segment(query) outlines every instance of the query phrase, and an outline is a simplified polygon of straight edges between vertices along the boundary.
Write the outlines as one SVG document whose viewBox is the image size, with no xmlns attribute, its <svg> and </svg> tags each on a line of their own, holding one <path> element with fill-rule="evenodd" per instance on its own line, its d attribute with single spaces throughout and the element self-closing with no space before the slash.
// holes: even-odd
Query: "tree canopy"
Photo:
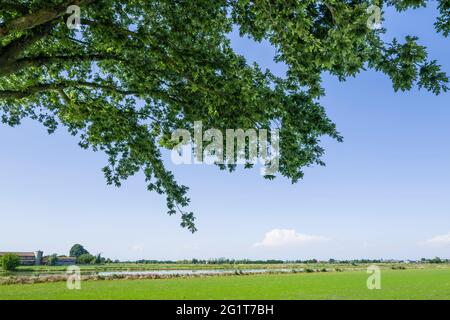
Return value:
<svg viewBox="0 0 450 320">
<path fill-rule="evenodd" d="M 323 165 L 320 138 L 327 135 L 341 142 L 342 138 L 319 100 L 325 93 L 322 87 L 322 74 L 328 73 L 343 80 L 367 69 L 379 70 L 392 78 L 394 90 L 409 90 L 415 86 L 440 94 L 448 89 L 448 78 L 436 61 L 428 58 L 427 51 L 413 35 L 387 42 L 382 39 L 386 29 L 369 28 L 368 23 L 373 16 L 372 6 L 377 5 L 382 11 L 391 6 L 399 11 L 426 6 L 426 0 L 195 0 L 71 0 L 0 0 L 0 111 L 3 123 L 16 126 L 26 117 L 39 121 L 52 133 L 60 125 L 79 138 L 81 147 L 106 152 L 108 163 L 103 170 L 108 184 L 120 185 L 122 181 L 140 171 L 144 172 L 149 190 L 166 195 L 169 214 L 181 213 L 181 225 L 195 232 L 194 214 L 186 211 L 189 204 L 188 188 L 177 183 L 162 161 L 162 149 L 172 147 L 171 132 L 176 129 L 193 130 L 193 121 L 202 121 L 208 128 L 280 128 L 280 156 L 278 173 L 296 182 L 303 177 L 303 168 L 314 164 Z M 276 61 L 284 63 L 288 69 L 286 77 L 278 77 L 234 52 L 228 34 L 234 29 L 256 41 L 268 40 L 277 50 Z M 450 32 L 450 0 L 438 0 L 438 18 L 435 24 L 436 30 L 447 38 Z M 67 9 L 72 5 L 80 6 L 81 17 L 78 29 L 69 28 L 67 23 L 71 16 Z M 234 170 L 234 165 L 220 165 L 221 169 Z"/>
<path fill-rule="evenodd" d="M 11 253 L 7 253 L 1 256 L 0 257 L 0 268 L 1 266 L 4 271 L 15 271 L 20 264 L 20 257 L 15 254 Z"/>
<path fill-rule="evenodd" d="M 77 258 L 83 255 L 86 255 L 90 253 L 83 247 L 83 246 L 79 244 L 74 244 L 70 250 L 69 255 L 71 257 L 75 257 Z"/>
</svg>

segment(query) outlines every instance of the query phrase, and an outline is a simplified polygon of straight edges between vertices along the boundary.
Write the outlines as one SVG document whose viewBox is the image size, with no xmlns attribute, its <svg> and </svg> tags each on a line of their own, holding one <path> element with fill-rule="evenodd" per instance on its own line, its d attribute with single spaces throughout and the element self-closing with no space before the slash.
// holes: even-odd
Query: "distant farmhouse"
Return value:
<svg viewBox="0 0 450 320">
<path fill-rule="evenodd" d="M 76 263 L 76 257 L 58 256 L 55 265 L 58 266 L 64 266 L 75 265 Z M 41 264 L 45 265 L 49 264 L 48 263 L 49 256 L 42 257 Z"/>
<path fill-rule="evenodd" d="M 0 257 L 6 254 L 13 254 L 19 257 L 20 259 L 20 264 L 23 265 L 27 266 L 34 265 L 40 265 L 41 263 L 43 251 L 37 251 L 35 252 L 0 252 Z"/>
<path fill-rule="evenodd" d="M 29 266 L 36 265 L 36 266 L 43 265 L 47 265 L 49 257 L 47 256 L 43 256 L 43 251 L 37 251 L 35 252 L 0 252 L 0 257 L 6 254 L 12 254 L 17 255 L 20 259 L 20 264 L 24 266 Z M 76 262 L 76 258 L 72 257 L 60 256 L 57 260 L 56 265 L 60 266 L 67 265 L 74 265 Z"/>
</svg>

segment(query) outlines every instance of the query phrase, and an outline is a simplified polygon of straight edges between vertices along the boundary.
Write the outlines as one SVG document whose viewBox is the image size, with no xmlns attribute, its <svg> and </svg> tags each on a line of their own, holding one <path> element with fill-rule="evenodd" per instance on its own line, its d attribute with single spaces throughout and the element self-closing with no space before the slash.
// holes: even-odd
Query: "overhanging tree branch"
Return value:
<svg viewBox="0 0 450 320">
<path fill-rule="evenodd" d="M 34 44 L 47 36 L 51 31 L 54 25 L 53 23 L 48 23 L 33 30 L 31 34 L 25 34 L 20 37 L 9 44 L 4 48 L 0 52 L 0 74 L 2 69 L 8 68 L 8 65 L 15 63 L 16 60 L 20 58 L 23 52 Z"/>
<path fill-rule="evenodd" d="M 79 54 L 75 55 L 46 56 L 27 57 L 16 60 L 9 63 L 4 64 L 0 64 L 0 76 L 7 76 L 16 73 L 25 68 L 34 67 L 39 67 L 44 65 L 48 65 L 58 63 L 65 63 L 92 62 L 104 60 L 114 60 L 120 62 L 127 62 L 127 60 L 123 58 L 117 56 L 105 54 Z"/>
<path fill-rule="evenodd" d="M 89 4 L 94 2 L 94 0 L 72 0 L 70 1 L 66 1 L 61 4 L 48 8 L 44 8 L 32 13 L 21 16 L 5 23 L 0 26 L 0 40 L 5 37 L 17 32 L 28 30 L 55 20 L 62 16 L 66 14 L 67 8 L 71 5 L 76 5 L 80 6 Z"/>
<path fill-rule="evenodd" d="M 144 94 L 144 91 L 134 90 L 130 90 L 117 87 L 112 84 L 104 84 L 81 81 L 74 81 L 69 80 L 56 83 L 39 84 L 20 90 L 0 90 L 0 98 L 8 99 L 12 98 L 17 99 L 22 99 L 28 97 L 32 95 L 40 92 L 51 91 L 58 91 L 69 88 L 85 87 L 113 92 L 123 95 L 137 95 Z"/>
<path fill-rule="evenodd" d="M 171 133 L 176 128 L 191 130 L 193 122 L 200 121 L 212 128 L 271 128 L 276 124 L 280 131 L 280 155 L 278 173 L 296 182 L 304 176 L 303 168 L 316 164 L 322 165 L 323 149 L 320 145 L 320 136 L 343 140 L 319 99 L 324 93 L 321 76 L 327 72 L 342 80 L 355 75 L 368 66 L 391 76 L 395 88 L 410 89 L 414 83 L 436 93 L 447 90 L 448 78 L 434 61 L 427 62 L 427 51 L 413 39 L 402 45 L 384 46 L 382 31 L 367 28 L 368 8 L 374 0 L 342 1 L 289 1 L 289 9 L 284 0 L 265 1 L 177 1 L 169 0 L 147 1 L 98 0 L 82 7 L 81 30 L 75 31 L 65 26 L 66 6 L 92 1 L 44 0 L 0 0 L 11 5 L 6 9 L 0 4 L 0 114 L 3 121 L 14 126 L 27 116 L 45 123 L 51 114 L 74 134 L 82 131 L 80 145 L 106 151 L 110 163 L 104 172 L 108 182 L 117 184 L 141 170 L 145 172 L 148 190 L 166 194 L 169 214 L 181 213 L 183 227 L 193 227 L 193 214 L 182 211 L 189 203 L 186 188 L 177 184 L 172 174 L 165 169 L 159 148 L 172 148 Z M 267 40 L 277 51 L 275 61 L 286 65 L 286 76 L 280 77 L 253 64 L 233 50 L 228 36 L 234 27 L 243 35 L 258 41 Z M 438 30 L 449 31 L 447 8 L 441 7 Z M 396 1 L 403 9 L 425 0 L 412 1 Z M 13 1 L 27 6 L 26 12 L 18 13 Z M 336 23 L 332 23 L 331 13 L 342 25 L 341 30 L 336 30 Z M 392 1 L 377 1 L 382 9 Z M 55 121 L 49 120 L 47 126 L 54 128 Z M 148 125 L 151 118 L 156 125 Z"/>
</svg>

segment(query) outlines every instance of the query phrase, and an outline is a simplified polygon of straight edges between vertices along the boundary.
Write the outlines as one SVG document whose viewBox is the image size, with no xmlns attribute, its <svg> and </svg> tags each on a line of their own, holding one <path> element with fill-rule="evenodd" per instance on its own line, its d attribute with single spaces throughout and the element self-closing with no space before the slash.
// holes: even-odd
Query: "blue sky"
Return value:
<svg viewBox="0 0 450 320">
<path fill-rule="evenodd" d="M 167 163 L 181 183 L 189 186 L 193 209 L 197 215 L 199 232 L 193 235 L 179 227 L 179 217 L 167 217 L 164 198 L 148 192 L 141 174 L 132 178 L 119 189 L 107 186 L 100 169 L 105 163 L 104 155 L 79 149 L 76 140 L 61 128 L 51 137 L 39 124 L 27 120 L 18 128 L 0 127 L 0 250 L 27 251 L 41 249 L 48 253 L 67 253 L 73 243 L 82 243 L 93 253 L 102 253 L 107 257 L 123 259 L 171 259 L 229 257 L 298 259 L 313 258 L 391 258 L 450 257 L 450 98 L 448 93 L 437 97 L 424 91 L 394 93 L 388 77 L 368 70 L 342 84 L 332 77 L 325 77 L 326 96 L 321 101 L 345 138 L 344 144 L 323 138 L 327 167 L 307 168 L 304 180 L 294 186 L 283 177 L 268 183 L 257 172 L 240 170 L 232 175 L 210 166 L 175 166 Z M 430 59 L 437 59 L 450 74 L 450 42 L 432 29 L 436 11 L 433 4 L 428 8 L 399 14 L 388 11 L 384 25 L 388 30 L 387 39 L 396 36 L 401 38 L 408 34 L 419 35 L 421 43 L 429 47 Z M 254 44 L 233 34 L 233 46 L 240 53 L 277 73 L 283 73 L 283 67 L 271 62 L 275 51 L 266 44 Z"/>
</svg>

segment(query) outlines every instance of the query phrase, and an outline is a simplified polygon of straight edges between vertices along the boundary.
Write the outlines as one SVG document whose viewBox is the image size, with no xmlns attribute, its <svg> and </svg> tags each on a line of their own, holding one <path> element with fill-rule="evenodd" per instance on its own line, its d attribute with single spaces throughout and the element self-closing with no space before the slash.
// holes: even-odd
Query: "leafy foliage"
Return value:
<svg viewBox="0 0 450 320">
<path fill-rule="evenodd" d="M 57 254 L 53 254 L 49 256 L 47 261 L 47 265 L 51 266 L 55 266 L 58 262 L 58 256 Z"/>
<path fill-rule="evenodd" d="M 322 73 L 327 72 L 343 80 L 367 68 L 383 72 L 391 78 L 395 90 L 409 90 L 415 85 L 438 94 L 448 89 L 448 79 L 436 61 L 428 60 L 426 49 L 419 44 L 417 37 L 409 36 L 403 41 L 395 39 L 387 43 L 382 40 L 385 29 L 373 30 L 367 26 L 370 5 L 377 4 L 383 9 L 394 6 L 398 11 L 425 6 L 426 0 L 262 0 L 258 1 L 242 0 L 162 0 L 158 1 L 120 0 L 30 0 L 16 1 L 0 0 L 0 110 L 3 122 L 15 127 L 25 117 L 40 121 L 53 133 L 59 124 L 67 127 L 70 133 L 79 137 L 81 147 L 107 153 L 109 162 L 103 171 L 109 184 L 120 186 L 122 181 L 140 171 L 144 172 L 149 190 L 166 195 L 169 214 L 181 213 L 181 224 L 192 232 L 196 230 L 194 213 L 184 211 L 189 204 L 188 188 L 177 183 L 162 161 L 161 149 L 171 147 L 170 136 L 174 129 L 193 130 L 193 121 L 202 121 L 205 127 L 218 129 L 237 128 L 280 129 L 281 143 L 279 173 L 295 182 L 303 177 L 303 168 L 314 164 L 323 165 L 320 138 L 325 135 L 342 142 L 342 138 L 318 101 L 325 94 L 321 84 Z M 285 63 L 289 69 L 285 78 L 280 78 L 254 64 L 250 64 L 232 50 L 228 36 L 234 26 L 244 35 L 258 41 L 266 39 L 277 49 L 276 61 Z M 435 26 L 437 31 L 448 37 L 450 30 L 450 0 L 439 0 L 439 16 Z M 81 29 L 75 30 L 67 28 L 67 7 L 73 4 L 81 6 Z M 220 167 L 232 171 L 234 165 Z"/>
<path fill-rule="evenodd" d="M 16 269 L 20 264 L 20 257 L 14 254 L 8 253 L 0 257 L 0 265 L 4 271 L 15 271 Z"/>
<path fill-rule="evenodd" d="M 70 251 L 69 255 L 72 257 L 80 257 L 80 256 L 85 254 L 89 254 L 89 253 L 83 246 L 79 244 L 74 244 L 70 250 Z"/>
<path fill-rule="evenodd" d="M 83 254 L 77 257 L 77 264 L 95 264 L 96 260 L 96 257 L 88 253 L 84 254 Z"/>
</svg>

